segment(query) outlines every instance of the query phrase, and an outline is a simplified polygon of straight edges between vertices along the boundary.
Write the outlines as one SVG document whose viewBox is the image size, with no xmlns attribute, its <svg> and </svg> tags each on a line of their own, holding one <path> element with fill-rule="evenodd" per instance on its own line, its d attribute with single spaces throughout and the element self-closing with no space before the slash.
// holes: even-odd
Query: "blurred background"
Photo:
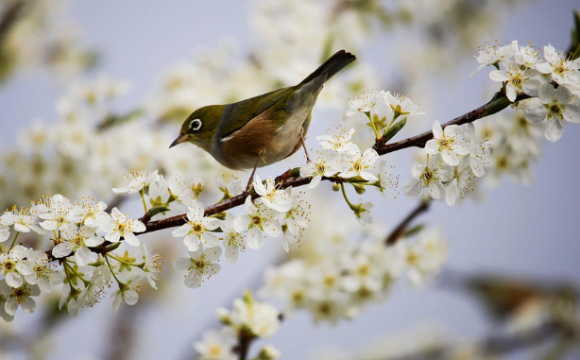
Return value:
<svg viewBox="0 0 580 360">
<path fill-rule="evenodd" d="M 4 25 L 10 10 L 20 3 L 13 30 L 1 28 L 0 108 L 1 206 L 24 206 L 42 194 L 59 192 L 72 198 L 90 194 L 107 201 L 113 198 L 109 189 L 122 183 L 122 174 L 139 167 L 183 173 L 186 178 L 203 177 L 208 188 L 204 204 L 218 200 L 212 180 L 225 170 L 189 145 L 169 151 L 168 146 L 185 116 L 199 106 L 238 100 L 299 81 L 312 71 L 328 53 L 344 48 L 358 55 L 357 65 L 329 83 L 322 92 L 307 141 L 308 148 L 317 148 L 316 136 L 341 123 L 348 98 L 372 87 L 402 93 L 414 99 L 427 115 L 407 125 L 400 138 L 429 129 L 433 120 L 446 121 L 484 104 L 499 87 L 488 79 L 488 68 L 469 78 L 478 64 L 472 56 L 484 42 L 505 44 L 515 40 L 541 47 L 551 44 L 558 50 L 569 47 L 575 0 L 450 0 L 376 1 L 370 0 L 228 1 L 180 0 L 127 2 L 39 1 L 2 1 Z M 556 143 L 543 143 L 542 154 L 521 173 L 501 174 L 494 186 L 478 185 L 476 195 L 452 207 L 438 201 L 418 222 L 431 226 L 440 226 L 449 243 L 449 258 L 438 281 L 419 292 L 400 280 L 385 301 L 369 305 L 353 321 L 314 325 L 310 314 L 303 310 L 288 318 L 270 342 L 282 351 L 282 359 L 345 359 L 388 358 L 363 355 L 371 349 L 443 338 L 457 344 L 483 339 L 500 328 L 471 293 L 456 284 L 466 277 L 488 275 L 534 281 L 548 287 L 563 284 L 576 289 L 580 284 L 580 161 L 580 131 L 577 126 L 565 126 L 563 138 Z M 19 313 L 13 323 L 0 322 L 0 336 L 14 340 L 5 358 L 90 359 L 173 359 L 194 358 L 192 343 L 205 330 L 217 326 L 215 308 L 226 307 L 247 288 L 257 290 L 261 285 L 264 268 L 285 258 L 278 241 L 268 241 L 263 249 L 243 253 L 235 265 L 222 261 L 222 271 L 197 290 L 186 288 L 178 275 L 172 274 L 171 261 L 186 251 L 168 232 L 145 236 L 164 257 L 164 278 L 157 292 L 146 290 L 135 307 L 123 305 L 120 313 L 112 314 L 108 295 L 92 309 L 84 309 L 76 319 L 66 315 L 50 322 L 42 305 L 34 315 Z M 312 201 L 314 234 L 330 236 L 333 221 L 355 222 L 352 214 L 325 183 Z M 401 190 L 388 202 L 380 199 L 372 210 L 375 234 L 386 234 L 417 204 L 415 199 L 406 199 Z M 409 149 L 387 155 L 401 186 L 409 179 L 415 151 Z M 258 172 L 261 177 L 274 176 L 303 163 L 301 153 Z M 83 143 L 108 142 L 111 153 L 100 159 L 84 154 Z M 81 120 L 70 120 L 74 100 L 96 96 L 98 104 L 74 112 Z M 140 217 L 138 198 L 122 203 L 122 209 Z M 508 359 L 531 359 L 530 351 L 511 352 Z M 578 350 L 561 358 L 580 359 Z M 106 133 L 90 130 L 111 125 Z M 48 307 L 52 298 L 38 301 Z M 291 257 L 307 250 L 294 249 Z M 244 181 L 249 174 L 236 173 Z"/>
</svg>

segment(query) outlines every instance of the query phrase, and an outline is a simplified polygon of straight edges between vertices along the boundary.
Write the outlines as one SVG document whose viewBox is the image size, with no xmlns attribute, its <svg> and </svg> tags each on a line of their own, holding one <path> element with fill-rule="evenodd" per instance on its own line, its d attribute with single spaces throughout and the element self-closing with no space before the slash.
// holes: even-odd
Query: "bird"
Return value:
<svg viewBox="0 0 580 360">
<path fill-rule="evenodd" d="M 318 96 L 326 81 L 356 59 L 356 56 L 344 50 L 339 50 L 297 85 L 283 88 L 237 102 L 229 104 L 204 106 L 192 112 L 182 124 L 179 135 L 171 144 L 170 148 L 185 142 L 193 143 L 207 152 L 222 165 L 233 170 L 244 170 L 253 169 L 248 182 L 248 188 L 251 186 L 256 168 L 266 166 L 282 160 L 293 154 L 302 146 L 309 158 L 304 141 L 312 116 L 312 111 Z"/>
</svg>

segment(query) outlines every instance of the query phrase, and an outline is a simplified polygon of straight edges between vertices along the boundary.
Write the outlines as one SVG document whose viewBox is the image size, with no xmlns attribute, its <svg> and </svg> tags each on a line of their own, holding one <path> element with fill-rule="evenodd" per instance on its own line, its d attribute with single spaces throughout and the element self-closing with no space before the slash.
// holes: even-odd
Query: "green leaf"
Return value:
<svg viewBox="0 0 580 360">
<path fill-rule="evenodd" d="M 420 225 L 416 225 L 406 231 L 403 235 L 404 238 L 410 237 L 415 235 L 424 229 L 426 227 L 422 224 L 418 224 Z"/>
<path fill-rule="evenodd" d="M 387 130 L 383 135 L 381 140 L 385 143 L 386 143 L 391 139 L 405 126 L 406 122 L 406 118 L 403 118 L 402 120 L 396 123 Z"/>
<path fill-rule="evenodd" d="M 301 168 L 300 167 L 296 167 L 290 170 L 290 174 L 292 177 L 296 177 L 300 176 L 300 170 Z"/>
<path fill-rule="evenodd" d="M 171 209 L 166 205 L 159 205 L 161 206 L 156 206 L 150 209 L 149 212 L 150 217 L 153 218 L 155 215 L 159 214 L 163 214 Z"/>
</svg>

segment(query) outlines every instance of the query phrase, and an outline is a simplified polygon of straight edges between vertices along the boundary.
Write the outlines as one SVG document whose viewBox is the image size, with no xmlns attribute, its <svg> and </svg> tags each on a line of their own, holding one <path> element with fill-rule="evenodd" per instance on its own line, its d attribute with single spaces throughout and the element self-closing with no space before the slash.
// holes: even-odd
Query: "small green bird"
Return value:
<svg viewBox="0 0 580 360">
<path fill-rule="evenodd" d="M 354 55 L 340 49 L 312 73 L 296 86 L 287 87 L 231 104 L 205 106 L 195 111 L 184 121 L 179 135 L 169 147 L 185 142 L 190 142 L 200 147 L 209 153 L 221 164 L 231 169 L 237 170 L 254 168 L 249 183 L 251 183 L 256 168 L 272 164 L 284 159 L 293 154 L 303 145 L 305 150 L 304 139 L 310 123 L 312 109 L 325 82 L 344 67 L 356 59 Z"/>
</svg>

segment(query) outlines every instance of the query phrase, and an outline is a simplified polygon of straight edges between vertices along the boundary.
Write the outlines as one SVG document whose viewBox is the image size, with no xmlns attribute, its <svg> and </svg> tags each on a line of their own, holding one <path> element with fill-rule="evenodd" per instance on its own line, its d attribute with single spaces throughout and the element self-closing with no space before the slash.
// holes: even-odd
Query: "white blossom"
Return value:
<svg viewBox="0 0 580 360">
<path fill-rule="evenodd" d="M 185 236 L 184 243 L 189 251 L 197 251 L 201 243 L 208 247 L 215 247 L 219 245 L 219 239 L 218 235 L 212 232 L 219 227 L 219 219 L 204 216 L 204 206 L 195 200 L 188 208 L 187 217 L 189 221 L 171 233 L 175 237 L 180 237 Z"/>
<path fill-rule="evenodd" d="M 531 46 L 528 45 L 526 46 L 517 47 L 514 56 L 514 61 L 520 65 L 528 68 L 535 69 L 537 64 L 540 59 L 540 51 Z"/>
<path fill-rule="evenodd" d="M 213 247 L 205 250 L 201 247 L 195 251 L 189 251 L 189 257 L 178 257 L 173 263 L 174 269 L 178 271 L 187 271 L 184 282 L 186 286 L 193 288 L 200 287 L 203 281 L 218 273 L 222 267 L 217 262 L 222 252 L 221 247 Z"/>
<path fill-rule="evenodd" d="M 240 251 L 244 252 L 246 247 L 245 240 L 241 233 L 235 230 L 234 224 L 235 216 L 231 213 L 227 211 L 225 220 L 220 222 L 220 227 L 223 233 L 223 244 L 225 248 L 225 256 L 228 262 L 233 263 L 237 262 L 239 250 Z"/>
<path fill-rule="evenodd" d="M 94 256 L 89 247 L 94 247 L 103 243 L 104 239 L 101 237 L 96 235 L 95 229 L 85 226 L 68 225 L 62 228 L 61 233 L 64 241 L 55 246 L 52 253 L 54 257 L 59 258 L 66 257 L 72 252 L 74 252 L 75 262 L 80 266 L 85 266 L 94 260 Z"/>
<path fill-rule="evenodd" d="M 481 64 L 469 75 L 472 77 L 486 66 L 499 64 L 498 63 L 503 60 L 509 59 L 515 55 L 518 48 L 518 42 L 514 40 L 511 44 L 502 46 L 496 46 L 489 44 L 485 44 L 484 47 L 479 49 L 479 56 L 475 59 Z"/>
<path fill-rule="evenodd" d="M 65 277 L 65 274 L 49 264 L 47 256 L 45 252 L 40 250 L 34 250 L 29 253 L 28 257 L 27 257 L 32 269 L 32 273 L 24 277 L 27 283 L 32 284 L 37 284 L 41 291 L 48 293 L 52 291 L 53 287 L 62 283 Z"/>
<path fill-rule="evenodd" d="M 419 241 L 418 243 L 407 246 L 407 252 L 406 257 L 408 269 L 408 275 L 410 283 L 414 286 L 418 287 L 422 287 L 438 273 L 439 273 L 443 264 L 447 257 L 447 243 L 442 234 L 439 228 L 433 228 L 422 231 L 419 235 Z"/>
<path fill-rule="evenodd" d="M 489 73 L 490 79 L 494 81 L 505 82 L 506 86 L 505 87 L 506 97 L 513 102 L 516 100 L 518 92 L 533 96 L 537 95 L 539 87 L 541 83 L 537 76 L 539 75 L 537 71 L 530 69 L 522 69 L 520 65 L 515 62 L 510 60 L 502 61 L 502 64 L 505 68 L 505 70 L 495 70 Z"/>
<path fill-rule="evenodd" d="M 27 233 L 31 230 L 39 234 L 47 234 L 46 230 L 45 230 L 36 224 L 37 216 L 32 214 L 29 209 L 23 209 L 19 210 L 14 206 L 11 211 L 6 211 L 0 218 L 2 225 L 7 226 L 13 226 L 15 231 L 18 232 Z"/>
<path fill-rule="evenodd" d="M 539 90 L 539 104 L 529 105 L 525 111 L 526 119 L 534 123 L 546 120 L 545 129 L 544 133 L 546 138 L 553 142 L 561 138 L 562 134 L 562 121 L 565 120 L 574 123 L 580 123 L 580 106 L 570 91 L 566 86 L 560 86 L 556 89 L 550 84 L 543 84 Z"/>
<path fill-rule="evenodd" d="M 168 181 L 161 174 L 150 184 L 148 194 L 150 202 L 152 206 L 163 206 L 175 201 L 185 206 L 191 205 L 195 199 L 195 196 L 190 186 L 182 180 L 180 174 L 175 174 L 170 177 Z"/>
<path fill-rule="evenodd" d="M 113 208 L 110 216 L 106 214 L 99 218 L 99 227 L 106 232 L 105 237 L 106 240 L 112 242 L 118 242 L 122 236 L 130 246 L 140 246 L 140 241 L 134 234 L 135 232 L 139 233 L 146 230 L 146 226 L 140 221 L 136 219 L 129 219 L 116 208 Z"/>
<path fill-rule="evenodd" d="M 441 160 L 441 154 L 431 155 L 427 165 L 419 163 L 415 164 L 412 169 L 412 174 L 413 178 L 404 186 L 404 192 L 409 196 L 414 196 L 420 194 L 428 195 L 435 199 L 441 199 L 445 194 L 445 189 L 443 185 L 443 181 L 448 181 L 452 172 L 452 168 L 446 164 L 440 164 Z"/>
<path fill-rule="evenodd" d="M 335 175 L 343 170 L 340 163 L 340 154 L 331 150 L 323 149 L 318 149 L 313 155 L 310 162 L 300 168 L 300 176 L 305 177 L 313 177 L 308 188 L 313 188 L 318 185 L 323 177 L 329 177 Z"/>
<path fill-rule="evenodd" d="M 355 144 L 350 141 L 355 132 L 354 128 L 350 128 L 349 132 L 341 131 L 340 129 L 333 134 L 335 135 L 325 135 L 317 136 L 316 138 L 320 143 L 321 147 L 324 149 L 332 150 L 340 154 L 349 154 L 353 153 L 360 152 L 358 148 Z"/>
<path fill-rule="evenodd" d="M 343 171 L 337 175 L 346 179 L 356 177 L 358 176 L 367 181 L 377 181 L 378 179 L 375 174 L 376 172 L 376 164 L 379 158 L 378 154 L 374 149 L 370 148 L 366 150 L 361 154 L 357 147 L 358 151 L 350 153 L 343 157 Z"/>
<path fill-rule="evenodd" d="M 5 294 L 6 302 L 4 307 L 7 314 L 11 316 L 15 315 L 20 306 L 24 312 L 28 314 L 34 313 L 36 309 L 36 302 L 32 297 L 39 296 L 41 292 L 39 286 L 26 283 L 24 283 L 18 286 L 14 286 L 10 287 L 8 283 L 0 282 L 0 287 L 4 288 L 0 291 Z"/>
<path fill-rule="evenodd" d="M 387 161 L 388 160 L 384 159 L 379 162 L 379 165 L 377 175 L 378 177 L 377 188 L 385 199 L 388 199 L 388 193 L 390 189 L 396 189 L 398 186 L 398 181 L 399 177 L 391 174 L 389 170 L 389 166 L 387 165 Z"/>
<path fill-rule="evenodd" d="M 237 340 L 231 328 L 223 328 L 220 332 L 211 330 L 204 333 L 201 341 L 196 341 L 194 344 L 194 348 L 199 355 L 199 360 L 235 360 L 239 357 L 232 351 L 237 342 Z"/>
<path fill-rule="evenodd" d="M 224 193 L 224 198 L 230 198 L 241 194 L 243 191 L 242 185 L 240 180 L 236 178 L 226 182 L 225 176 L 216 176 L 216 184 L 221 192 Z"/>
<path fill-rule="evenodd" d="M 139 267 L 147 281 L 152 288 L 157 289 L 156 281 L 159 279 L 159 275 L 161 272 L 161 263 L 160 265 L 161 256 L 152 252 L 152 251 L 147 248 L 146 244 L 142 243 L 140 248 L 140 252 L 138 257 L 142 259 L 143 263 Z"/>
<path fill-rule="evenodd" d="M 566 60 L 562 55 L 558 53 L 552 45 L 548 45 L 544 47 L 544 57 L 547 62 L 538 63 L 535 68 L 542 73 L 547 74 L 551 74 L 552 80 L 561 85 L 576 85 L 580 84 L 580 59 L 570 60 Z"/>
<path fill-rule="evenodd" d="M 303 229 L 306 228 L 309 222 L 310 210 L 310 205 L 305 201 L 302 198 L 299 194 L 292 194 L 292 206 L 290 210 L 286 212 L 284 220 L 286 229 L 291 233 L 295 235 L 300 235 Z"/>
<path fill-rule="evenodd" d="M 186 184 L 181 178 L 178 174 L 173 174 L 175 175 L 170 176 L 167 184 L 167 188 L 169 192 L 170 196 L 170 200 L 177 201 L 182 204 L 186 206 L 190 206 L 195 200 L 195 195 L 191 187 Z"/>
<path fill-rule="evenodd" d="M 354 211 L 357 221 L 362 225 L 372 224 L 373 222 L 372 215 L 371 217 L 370 209 L 374 207 L 374 204 L 371 202 L 367 202 L 363 203 L 362 201 L 355 205 L 354 206 L 353 211 Z"/>
<path fill-rule="evenodd" d="M 253 185 L 255 190 L 257 194 L 261 196 L 260 199 L 267 207 L 278 212 L 283 213 L 287 212 L 291 208 L 292 204 L 292 200 L 290 194 L 282 189 L 277 189 L 276 185 L 272 177 L 267 177 L 265 187 L 258 175 L 256 173 Z"/>
<path fill-rule="evenodd" d="M 469 154 L 469 165 L 474 175 L 478 177 L 482 177 L 485 173 L 484 165 L 487 163 L 491 153 L 490 146 L 490 141 L 477 137 L 474 123 L 467 123 L 464 133 L 465 139 L 471 146 L 471 150 Z"/>
<path fill-rule="evenodd" d="M 393 111 L 386 99 L 386 93 L 382 91 L 371 90 L 350 99 L 347 101 L 348 109 L 345 114 L 345 119 L 354 119 L 359 122 L 364 123 L 372 123 L 373 127 L 380 128 L 386 126 L 386 119 L 392 116 Z"/>
<path fill-rule="evenodd" d="M 82 215 L 79 209 L 73 205 L 69 199 L 59 194 L 46 199 L 45 203 L 35 206 L 35 210 L 39 212 L 39 218 L 44 220 L 39 224 L 42 228 L 49 231 L 59 229 L 65 225 L 75 224 L 80 222 L 83 220 Z"/>
<path fill-rule="evenodd" d="M 70 286 L 67 282 L 64 286 L 62 291 L 63 295 L 59 305 L 61 309 L 65 302 L 67 303 L 67 310 L 71 316 L 76 317 L 81 308 L 92 307 L 100 301 L 104 293 L 106 284 L 103 276 L 100 270 L 106 267 L 102 266 L 94 271 L 91 278 L 85 287 L 84 282 L 79 282 L 80 288 L 75 290 L 75 295 L 73 296 L 70 292 Z"/>
<path fill-rule="evenodd" d="M 391 108 L 394 112 L 396 117 L 401 116 L 408 119 L 411 119 L 417 116 L 424 115 L 427 113 L 418 111 L 419 107 L 414 101 L 407 97 L 401 94 L 387 92 L 385 95 L 387 102 Z"/>
<path fill-rule="evenodd" d="M 9 322 L 13 321 L 14 317 L 13 315 L 9 314 L 6 310 L 6 304 L 10 295 L 12 291 L 12 287 L 8 286 L 5 281 L 4 279 L 0 279 L 0 316 L 4 321 Z"/>
<path fill-rule="evenodd" d="M 270 209 L 263 206 L 256 206 L 253 204 L 250 195 L 246 199 L 244 206 L 246 213 L 240 214 L 234 221 L 234 229 L 240 233 L 245 233 L 248 246 L 252 249 L 258 249 L 262 247 L 264 243 L 265 234 L 274 237 L 279 236 L 282 232 L 281 226 L 278 220 L 279 218 L 279 214 Z"/>
<path fill-rule="evenodd" d="M 104 212 L 108 205 L 102 201 L 98 202 L 97 204 L 93 204 L 85 200 L 81 205 L 76 207 L 76 208 L 80 215 L 82 219 L 82 223 L 86 226 L 93 228 L 98 228 L 98 219 L 103 216 Z"/>
<path fill-rule="evenodd" d="M 110 296 L 114 298 L 112 306 L 113 312 L 117 312 L 120 306 L 120 303 L 123 302 L 128 305 L 133 305 L 137 303 L 139 295 L 136 289 L 140 279 L 141 279 L 141 275 L 135 273 L 127 272 L 122 272 L 116 275 L 123 282 L 119 283 L 119 288 L 114 291 Z"/>
<path fill-rule="evenodd" d="M 279 311 L 271 305 L 267 303 L 258 302 L 252 299 L 248 299 L 249 295 L 245 295 L 244 299 L 235 299 L 233 303 L 233 308 L 230 312 L 225 309 L 219 309 L 218 313 L 222 319 L 227 318 L 234 329 L 248 329 L 252 335 L 261 338 L 266 338 L 272 336 L 278 329 L 280 324 L 279 315 Z"/>
<path fill-rule="evenodd" d="M 130 194 L 138 193 L 143 189 L 147 187 L 154 181 L 158 178 L 158 170 L 155 170 L 149 174 L 143 170 L 138 170 L 125 176 L 124 176 L 127 186 L 120 187 L 112 189 L 114 193 L 119 194 L 127 193 Z"/>
<path fill-rule="evenodd" d="M 448 205 L 454 205 L 458 199 L 465 197 L 465 192 L 469 191 L 472 184 L 471 180 L 473 177 L 471 169 L 468 158 L 463 158 L 458 166 L 454 167 L 454 173 L 453 177 L 445 186 L 445 199 Z"/>
<path fill-rule="evenodd" d="M 349 274 L 341 278 L 341 286 L 347 291 L 351 293 L 357 292 L 363 287 L 365 291 L 378 292 L 382 287 L 382 278 L 383 274 L 380 268 L 378 268 L 371 263 L 371 259 L 364 254 L 360 253 L 353 257 L 349 256 L 342 259 L 345 271 Z"/>
<path fill-rule="evenodd" d="M 443 130 L 438 120 L 434 120 L 432 127 L 432 130 L 434 138 L 428 141 L 425 146 L 426 152 L 431 155 L 435 155 L 441 152 L 442 159 L 448 164 L 454 166 L 459 163 L 459 156 L 466 155 L 472 151 L 472 148 L 469 143 L 464 140 L 463 133 L 460 127 L 456 125 L 449 125 Z"/>
<path fill-rule="evenodd" d="M 20 245 L 16 245 L 7 253 L 0 253 L 0 275 L 4 276 L 7 284 L 12 287 L 17 288 L 21 286 L 24 282 L 24 277 L 33 274 L 32 264 L 29 260 L 25 260 L 29 255 L 30 249 Z"/>
</svg>

